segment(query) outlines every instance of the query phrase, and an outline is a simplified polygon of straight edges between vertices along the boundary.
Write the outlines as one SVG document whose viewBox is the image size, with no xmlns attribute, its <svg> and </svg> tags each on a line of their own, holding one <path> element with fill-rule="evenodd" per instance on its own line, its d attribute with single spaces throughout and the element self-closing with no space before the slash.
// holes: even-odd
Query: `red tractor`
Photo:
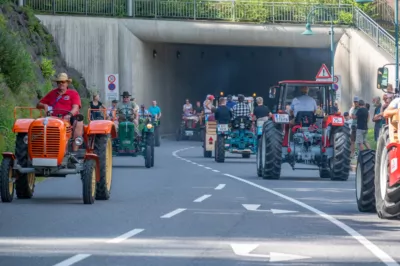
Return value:
<svg viewBox="0 0 400 266">
<path fill-rule="evenodd" d="M 279 82 L 279 87 L 270 88 L 269 96 L 273 113 L 273 117 L 264 123 L 261 137 L 259 143 L 257 158 L 257 175 L 266 179 L 279 179 L 281 174 L 281 165 L 288 162 L 293 170 L 319 170 L 320 178 L 329 178 L 333 180 L 344 181 L 348 180 L 350 169 L 350 128 L 345 124 L 344 117 L 331 106 L 334 101 L 334 91 L 332 91 L 332 81 L 316 81 L 286 80 Z M 298 111 L 295 117 L 285 108 L 296 98 L 302 97 L 301 92 L 305 88 L 309 96 L 315 99 L 317 106 L 317 111 Z M 313 166 L 312 168 L 296 168 L 297 163 Z"/>
<path fill-rule="evenodd" d="M 368 149 L 359 152 L 358 160 L 356 170 L 356 199 L 358 208 L 360 212 L 377 212 L 379 218 L 384 219 L 400 217 L 400 170 L 399 166 L 400 150 L 400 145 L 398 136 L 400 109 L 393 109 L 393 115 L 386 115 L 386 124 L 381 128 L 377 144 L 376 151 Z M 382 89 L 385 93 L 388 86 L 388 68 L 384 67 L 378 69 L 378 89 Z M 397 98 L 392 101 L 398 101 Z"/>
</svg>

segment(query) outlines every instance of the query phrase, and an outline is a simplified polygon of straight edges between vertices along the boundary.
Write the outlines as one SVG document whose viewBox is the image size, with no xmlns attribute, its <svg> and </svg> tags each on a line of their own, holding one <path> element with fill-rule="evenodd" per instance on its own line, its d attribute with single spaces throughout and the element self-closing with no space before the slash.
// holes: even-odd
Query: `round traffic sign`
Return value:
<svg viewBox="0 0 400 266">
<path fill-rule="evenodd" d="M 111 75 L 108 77 L 108 81 L 111 83 L 114 83 L 116 79 L 117 78 L 113 75 Z"/>
<path fill-rule="evenodd" d="M 338 76 L 335 75 L 334 78 L 334 83 L 338 83 Z"/>
<path fill-rule="evenodd" d="M 333 84 L 334 90 L 337 91 L 339 87 L 337 84 Z"/>
<path fill-rule="evenodd" d="M 111 83 L 108 85 L 108 89 L 112 91 L 113 89 L 114 91 L 116 87 L 115 84 Z"/>
</svg>

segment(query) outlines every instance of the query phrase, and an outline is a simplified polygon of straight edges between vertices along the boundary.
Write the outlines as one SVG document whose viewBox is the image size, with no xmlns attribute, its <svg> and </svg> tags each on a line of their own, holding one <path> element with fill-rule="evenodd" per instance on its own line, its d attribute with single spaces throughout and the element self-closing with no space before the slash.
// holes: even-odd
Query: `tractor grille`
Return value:
<svg viewBox="0 0 400 266">
<path fill-rule="evenodd" d="M 48 157 L 58 157 L 59 152 L 60 138 L 60 132 L 59 128 L 55 127 L 47 127 L 44 133 L 44 126 L 34 126 L 31 130 L 30 144 L 32 156 L 36 156 L 41 157 L 41 156 Z M 46 133 L 46 138 L 45 136 Z"/>
</svg>

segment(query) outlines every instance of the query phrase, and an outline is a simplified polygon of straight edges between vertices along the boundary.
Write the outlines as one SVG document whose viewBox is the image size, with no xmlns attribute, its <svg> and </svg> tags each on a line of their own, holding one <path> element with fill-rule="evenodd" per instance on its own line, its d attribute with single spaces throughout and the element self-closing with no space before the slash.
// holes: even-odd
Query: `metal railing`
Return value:
<svg viewBox="0 0 400 266">
<path fill-rule="evenodd" d="M 238 2 L 234 1 L 196 0 L 162 0 L 25 0 L 24 4 L 30 7 L 37 12 L 57 14 L 76 14 L 96 16 L 110 16 L 127 17 L 180 19 L 183 20 L 205 20 L 262 23 L 306 23 L 306 19 L 308 12 L 318 3 L 267 2 L 269 1 L 242 1 Z M 380 47 L 394 57 L 395 53 L 394 44 L 394 39 L 391 35 L 369 16 L 357 7 L 350 5 L 344 5 L 339 4 L 322 4 L 326 8 L 317 10 L 314 16 L 313 23 L 318 24 L 326 24 L 330 23 L 329 12 L 333 16 L 335 24 L 349 25 L 354 26 L 371 38 Z"/>
</svg>

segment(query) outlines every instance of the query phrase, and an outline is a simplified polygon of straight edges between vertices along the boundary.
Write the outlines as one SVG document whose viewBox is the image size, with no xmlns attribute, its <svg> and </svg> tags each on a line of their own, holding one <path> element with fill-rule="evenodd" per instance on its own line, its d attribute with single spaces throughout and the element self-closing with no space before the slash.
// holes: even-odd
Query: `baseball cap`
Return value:
<svg viewBox="0 0 400 266">
<path fill-rule="evenodd" d="M 354 102 L 359 102 L 359 97 L 358 96 L 354 96 L 353 101 Z"/>
<path fill-rule="evenodd" d="M 349 116 L 349 112 L 344 112 L 344 116 Z"/>
</svg>

